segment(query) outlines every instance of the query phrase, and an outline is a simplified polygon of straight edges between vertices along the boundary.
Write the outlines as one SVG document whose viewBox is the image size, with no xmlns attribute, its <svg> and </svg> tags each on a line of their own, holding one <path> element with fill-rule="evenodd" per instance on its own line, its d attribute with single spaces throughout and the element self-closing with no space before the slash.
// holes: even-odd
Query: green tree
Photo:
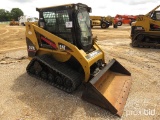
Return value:
<svg viewBox="0 0 160 120">
<path fill-rule="evenodd" d="M 6 21 L 10 21 L 11 19 L 11 15 L 9 11 L 6 11 L 5 14 L 5 19 Z"/>
<path fill-rule="evenodd" d="M 18 21 L 18 17 L 25 15 L 24 14 L 22 10 L 18 8 L 12 8 L 11 13 L 10 11 L 11 15 L 11 19 L 15 19 L 13 20 Z"/>
<path fill-rule="evenodd" d="M 6 13 L 5 9 L 0 9 L 0 21 L 5 21 L 5 17 Z"/>
</svg>

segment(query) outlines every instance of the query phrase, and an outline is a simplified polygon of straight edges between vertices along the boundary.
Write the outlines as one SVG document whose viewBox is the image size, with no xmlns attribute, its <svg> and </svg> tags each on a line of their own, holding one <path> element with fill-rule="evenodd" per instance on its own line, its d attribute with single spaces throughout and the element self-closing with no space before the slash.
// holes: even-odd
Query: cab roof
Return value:
<svg viewBox="0 0 160 120">
<path fill-rule="evenodd" d="M 51 9 L 54 8 L 52 9 L 56 8 L 54 9 L 59 8 L 67 8 L 71 7 L 71 8 L 75 6 L 75 5 L 80 6 L 89 7 L 85 4 L 79 3 L 75 4 L 73 3 L 71 4 L 66 4 L 54 6 L 44 7 L 40 8 L 36 8 L 36 11 L 42 11 L 46 9 Z"/>
</svg>

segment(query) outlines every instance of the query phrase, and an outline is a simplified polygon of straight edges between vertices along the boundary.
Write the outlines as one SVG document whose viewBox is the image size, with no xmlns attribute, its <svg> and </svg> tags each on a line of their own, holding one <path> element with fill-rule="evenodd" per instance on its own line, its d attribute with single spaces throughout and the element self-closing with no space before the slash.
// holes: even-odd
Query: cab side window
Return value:
<svg viewBox="0 0 160 120">
<path fill-rule="evenodd" d="M 69 19 L 69 15 L 67 11 L 68 10 L 64 10 L 60 11 L 56 11 L 52 12 L 53 11 L 43 12 L 43 16 L 45 24 L 45 29 L 50 32 L 58 36 L 71 43 L 73 43 L 73 42 L 72 38 L 73 40 L 71 33 L 72 35 L 71 29 L 66 28 L 66 22 L 67 22 L 71 21 Z"/>
</svg>

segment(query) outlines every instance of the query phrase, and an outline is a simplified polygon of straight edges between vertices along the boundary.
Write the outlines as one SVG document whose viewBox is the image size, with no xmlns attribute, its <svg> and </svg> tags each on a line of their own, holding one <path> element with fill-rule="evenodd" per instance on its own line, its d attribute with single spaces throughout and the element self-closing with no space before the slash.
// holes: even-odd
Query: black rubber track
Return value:
<svg viewBox="0 0 160 120">
<path fill-rule="evenodd" d="M 53 59 L 51 56 L 47 55 L 43 55 L 41 56 L 36 56 L 31 60 L 26 69 L 27 73 L 32 76 L 36 78 L 40 79 L 66 92 L 70 93 L 74 91 L 82 82 L 83 78 L 84 80 L 83 74 L 79 73 L 64 63 L 59 62 Z M 35 68 L 35 63 L 40 65 L 40 67 Z M 55 79 L 52 79 L 53 78 Z"/>
<path fill-rule="evenodd" d="M 139 33 L 135 35 L 132 40 L 132 46 L 135 47 L 139 47 L 150 48 L 148 47 L 154 48 L 158 48 L 159 50 L 160 46 L 160 35 L 156 34 L 158 35 L 155 35 L 147 33 Z M 157 41 L 158 42 L 144 42 L 137 39 L 137 35 L 138 36 L 141 35 L 145 37 L 143 38 L 149 37 L 150 39 L 153 38 L 155 39 L 156 37 Z"/>
</svg>

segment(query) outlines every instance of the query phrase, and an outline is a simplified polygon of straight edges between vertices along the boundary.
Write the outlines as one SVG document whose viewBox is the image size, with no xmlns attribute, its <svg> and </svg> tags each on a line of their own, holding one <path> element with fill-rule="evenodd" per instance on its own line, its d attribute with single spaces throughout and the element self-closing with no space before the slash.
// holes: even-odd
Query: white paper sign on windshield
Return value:
<svg viewBox="0 0 160 120">
<path fill-rule="evenodd" d="M 68 21 L 70 22 L 66 22 L 66 28 L 72 28 L 72 21 Z"/>
</svg>

